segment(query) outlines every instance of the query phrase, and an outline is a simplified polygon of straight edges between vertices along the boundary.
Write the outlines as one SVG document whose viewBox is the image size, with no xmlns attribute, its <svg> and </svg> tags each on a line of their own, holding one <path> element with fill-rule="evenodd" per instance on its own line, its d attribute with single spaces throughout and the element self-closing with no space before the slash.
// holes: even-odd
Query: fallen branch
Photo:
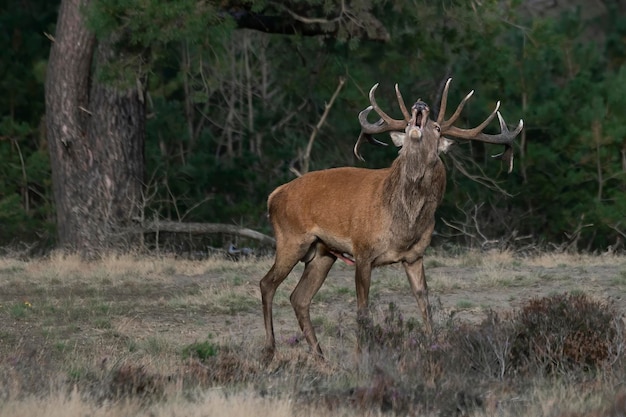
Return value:
<svg viewBox="0 0 626 417">
<path fill-rule="evenodd" d="M 210 223 L 192 223 L 169 221 L 154 221 L 143 227 L 143 232 L 165 232 L 176 233 L 199 234 L 210 234 L 221 233 L 239 236 L 256 240 L 265 245 L 275 247 L 275 239 L 271 237 L 256 231 L 247 228 L 243 228 L 235 225 Z"/>
</svg>

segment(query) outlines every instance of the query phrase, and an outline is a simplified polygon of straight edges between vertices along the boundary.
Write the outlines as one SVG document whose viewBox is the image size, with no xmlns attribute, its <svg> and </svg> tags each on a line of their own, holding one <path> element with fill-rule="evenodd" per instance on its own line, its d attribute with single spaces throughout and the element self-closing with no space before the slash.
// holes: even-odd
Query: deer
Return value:
<svg viewBox="0 0 626 417">
<path fill-rule="evenodd" d="M 435 213 L 444 196 L 446 184 L 445 166 L 440 156 L 454 142 L 443 135 L 504 146 L 504 152 L 493 157 L 501 159 L 511 173 L 513 166 L 513 141 L 523 128 L 523 119 L 511 132 L 500 113 L 498 101 L 492 113 L 476 128 L 466 129 L 454 126 L 465 104 L 475 91 L 468 93 L 448 120 L 444 120 L 451 77 L 445 84 L 436 121 L 431 119 L 429 106 L 420 99 L 408 111 L 397 84 L 394 90 L 404 119 L 393 119 L 379 107 L 375 98 L 378 83 L 369 90 L 370 105 L 357 115 L 362 130 L 354 147 L 354 155 L 361 160 L 360 147 L 363 143 L 386 144 L 370 136 L 389 132 L 393 143 L 401 148 L 391 167 L 380 169 L 341 167 L 309 172 L 275 189 L 268 197 L 268 214 L 276 240 L 275 258 L 272 266 L 260 282 L 263 315 L 266 335 L 262 358 L 270 362 L 275 354 L 276 345 L 273 324 L 273 299 L 276 291 L 298 262 L 304 262 L 304 270 L 289 299 L 301 329 L 311 351 L 323 358 L 323 354 L 310 318 L 311 301 L 326 279 L 337 258 L 355 266 L 356 305 L 358 318 L 369 317 L 368 302 L 372 268 L 398 263 L 402 264 L 421 313 L 425 332 L 432 335 L 432 322 L 423 258 L 435 228 Z M 500 125 L 500 134 L 487 134 L 482 132 L 497 114 Z M 376 123 L 368 122 L 368 116 L 373 109 L 380 118 Z"/>
</svg>

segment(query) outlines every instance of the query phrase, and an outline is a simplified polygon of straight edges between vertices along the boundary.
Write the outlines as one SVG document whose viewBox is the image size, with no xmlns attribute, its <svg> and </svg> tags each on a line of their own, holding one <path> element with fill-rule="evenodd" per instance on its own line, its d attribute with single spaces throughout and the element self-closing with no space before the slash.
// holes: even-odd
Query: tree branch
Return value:
<svg viewBox="0 0 626 417">
<path fill-rule="evenodd" d="M 143 232 L 152 232 L 157 233 L 165 232 L 176 233 L 199 234 L 212 234 L 221 233 L 239 236 L 256 240 L 265 245 L 275 247 L 275 239 L 271 237 L 256 231 L 247 228 L 243 228 L 235 225 L 210 223 L 187 223 L 171 221 L 161 221 L 157 220 L 147 224 L 143 228 Z"/>
<path fill-rule="evenodd" d="M 320 119 L 314 128 L 310 136 L 304 154 L 300 150 L 298 157 L 290 165 L 290 169 L 295 175 L 299 177 L 308 172 L 309 168 L 310 156 L 315 138 L 317 134 L 323 125 L 329 113 L 329 112 L 346 81 L 345 77 L 340 77 L 338 85 L 329 102 L 325 104 L 325 109 Z M 295 165 L 296 160 L 300 162 L 301 170 L 296 169 L 294 165 Z"/>
<path fill-rule="evenodd" d="M 281 11 L 274 11 L 266 10 L 259 13 L 253 12 L 247 9 L 248 5 L 244 4 L 230 4 L 228 9 L 223 12 L 233 18 L 238 28 L 256 30 L 266 33 L 290 35 L 313 36 L 337 36 L 340 32 L 342 25 L 342 16 L 348 13 L 343 1 L 339 17 L 330 18 L 318 17 L 307 17 L 295 12 L 284 5 L 280 4 Z M 390 38 L 389 33 L 380 21 L 371 12 L 364 12 L 359 15 L 361 24 L 343 25 L 344 29 L 348 29 L 348 37 L 358 38 L 382 42 L 388 42 Z M 350 20 L 354 22 L 355 18 L 350 16 Z"/>
</svg>

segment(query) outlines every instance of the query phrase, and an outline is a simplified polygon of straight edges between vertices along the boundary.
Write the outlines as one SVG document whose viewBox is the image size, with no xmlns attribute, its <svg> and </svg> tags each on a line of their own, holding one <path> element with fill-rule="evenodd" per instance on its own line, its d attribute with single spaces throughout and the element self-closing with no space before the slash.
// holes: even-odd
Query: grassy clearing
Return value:
<svg viewBox="0 0 626 417">
<path fill-rule="evenodd" d="M 553 373 L 532 360 L 553 361 L 552 347 L 529 354 L 526 349 L 510 350 L 508 342 L 532 337 L 516 328 L 512 308 L 531 298 L 568 293 L 602 301 L 613 295 L 616 326 L 626 308 L 614 297 L 626 280 L 626 257 L 549 254 L 522 259 L 511 253 L 467 253 L 451 256 L 434 252 L 427 257 L 426 269 L 435 311 L 437 333 L 433 339 L 423 334 L 417 309 L 402 269 L 394 266 L 377 270 L 372 283 L 372 322 L 356 326 L 353 269 L 342 265 L 334 267 L 310 311 L 328 361 L 322 362 L 310 356 L 289 304 L 289 294 L 302 270 L 299 265 L 275 296 L 275 318 L 278 346 L 277 358 L 267 367 L 258 360 L 264 334 L 257 283 L 271 265 L 271 258 L 233 262 L 218 258 L 192 261 L 125 255 L 89 262 L 61 254 L 29 261 L 0 257 L 0 409 L 0 417 L 19 415 L 72 416 L 251 415 L 282 416 L 301 415 L 332 416 L 381 415 L 528 415 L 575 416 L 583 410 L 602 413 L 610 407 L 626 410 L 619 388 L 625 378 L 622 334 L 612 333 L 608 356 L 594 349 L 588 358 L 604 358 L 600 363 L 571 368 L 568 359 Z M 548 337 L 555 331 L 547 328 L 535 337 Z M 581 346 L 583 335 L 567 346 Z M 356 344 L 366 347 L 358 355 Z M 573 325 L 563 321 L 561 329 Z"/>
</svg>

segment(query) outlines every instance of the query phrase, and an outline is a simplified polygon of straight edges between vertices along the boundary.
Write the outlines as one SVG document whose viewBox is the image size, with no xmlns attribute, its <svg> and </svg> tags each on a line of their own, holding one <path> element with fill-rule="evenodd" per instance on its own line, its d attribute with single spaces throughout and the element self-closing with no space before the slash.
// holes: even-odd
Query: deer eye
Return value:
<svg viewBox="0 0 626 417">
<path fill-rule="evenodd" d="M 437 125 L 436 124 L 435 129 L 439 134 L 441 131 L 441 129 L 439 125 Z"/>
</svg>

